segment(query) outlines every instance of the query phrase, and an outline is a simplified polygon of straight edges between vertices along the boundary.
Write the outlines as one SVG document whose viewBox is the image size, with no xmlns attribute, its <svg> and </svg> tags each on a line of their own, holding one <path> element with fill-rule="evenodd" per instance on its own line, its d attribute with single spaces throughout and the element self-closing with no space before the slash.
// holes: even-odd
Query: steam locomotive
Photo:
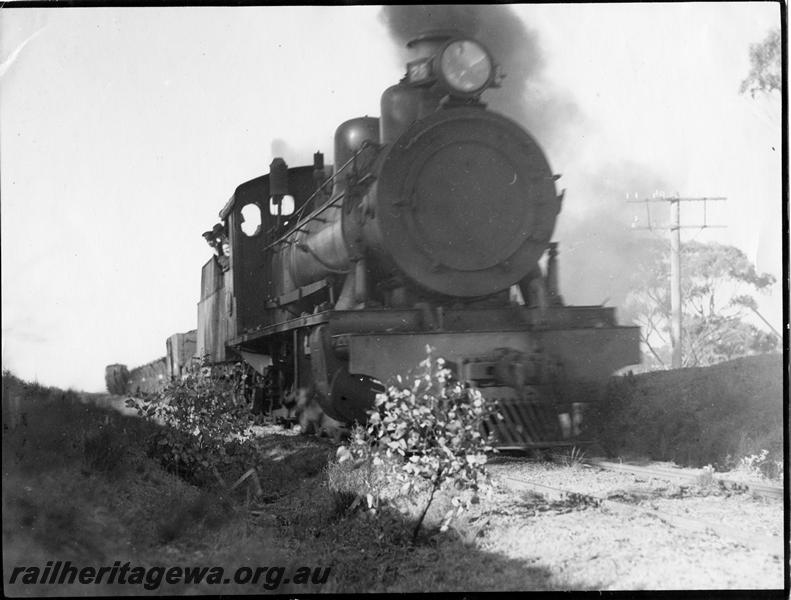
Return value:
<svg viewBox="0 0 791 600">
<path fill-rule="evenodd" d="M 215 253 L 203 268 L 194 353 L 218 365 L 244 361 L 262 383 L 257 392 L 268 412 L 298 403 L 306 429 L 328 418 L 347 424 L 364 420 L 376 394 L 392 375 L 407 372 L 425 358 L 427 345 L 456 371 L 456 376 L 498 401 L 504 420 L 487 423 L 501 447 L 523 447 L 570 443 L 581 438 L 584 407 L 598 397 L 607 378 L 618 368 L 639 362 L 639 328 L 617 325 L 614 309 L 600 306 L 565 306 L 558 287 L 557 244 L 550 240 L 564 197 L 556 191 L 557 178 L 537 142 L 520 125 L 488 109 L 480 99 L 486 90 L 498 87 L 503 75 L 488 50 L 479 41 L 455 31 L 431 31 L 408 43 L 414 55 L 402 80 L 381 94 L 381 118 L 359 117 L 339 125 L 334 138 L 334 166 L 325 165 L 322 153 L 315 153 L 313 165 L 289 168 L 282 158 L 273 158 L 268 173 L 239 185 L 219 214 L 220 222 L 203 235 Z M 186 362 L 182 343 L 177 356 L 165 358 L 165 378 L 179 375 Z"/>
</svg>

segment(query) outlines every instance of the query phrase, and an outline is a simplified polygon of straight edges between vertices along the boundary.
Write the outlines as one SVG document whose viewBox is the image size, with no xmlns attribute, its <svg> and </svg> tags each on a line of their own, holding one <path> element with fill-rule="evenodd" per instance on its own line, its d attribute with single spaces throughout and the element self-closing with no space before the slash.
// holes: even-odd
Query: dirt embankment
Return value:
<svg viewBox="0 0 791 600">
<path fill-rule="evenodd" d="M 591 427 L 604 452 L 611 456 L 635 455 L 697 467 L 710 464 L 724 468 L 730 467 L 741 458 L 767 450 L 771 459 L 782 460 L 783 420 L 783 359 L 779 353 L 741 358 L 708 367 L 654 372 L 613 378 L 602 403 L 591 415 Z"/>
</svg>

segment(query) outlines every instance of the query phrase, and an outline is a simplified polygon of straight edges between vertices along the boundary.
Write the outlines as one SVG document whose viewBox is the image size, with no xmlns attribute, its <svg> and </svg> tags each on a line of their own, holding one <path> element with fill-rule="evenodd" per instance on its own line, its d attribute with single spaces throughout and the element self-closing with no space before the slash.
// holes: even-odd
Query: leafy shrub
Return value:
<svg viewBox="0 0 791 600">
<path fill-rule="evenodd" d="M 777 480 L 782 479 L 783 471 L 783 461 L 774 459 L 770 455 L 769 450 L 763 449 L 758 453 L 745 456 L 741 459 L 736 467 L 736 471 L 741 471 L 753 476 L 766 478 L 772 480 Z"/>
<path fill-rule="evenodd" d="M 493 451 L 490 441 L 481 434 L 481 423 L 495 413 L 494 403 L 484 398 L 479 392 L 451 379 L 451 371 L 445 368 L 443 358 L 433 360 L 430 353 L 420 365 L 420 372 L 412 385 L 407 385 L 401 377 L 383 393 L 377 396 L 374 409 L 370 411 L 368 426 L 354 429 L 348 446 L 339 450 L 339 462 L 350 460 L 356 465 L 379 468 L 387 483 L 397 484 L 401 495 L 410 495 L 427 484 L 429 495 L 412 533 L 415 539 L 436 493 L 447 483 L 456 492 L 442 521 L 442 530 L 446 530 L 453 517 L 462 514 L 467 502 L 477 502 L 477 492 L 488 489 L 488 479 L 485 468 L 487 453 Z M 363 492 L 369 509 L 375 514 L 379 499 L 374 494 L 376 487 L 372 486 Z M 474 492 L 469 499 L 463 500 L 461 494 L 465 489 Z"/>
<path fill-rule="evenodd" d="M 139 401 L 131 398 L 127 400 L 127 406 L 137 409 L 140 417 L 166 425 L 153 435 L 150 454 L 156 457 L 166 469 L 196 483 L 203 483 L 215 477 L 219 467 L 233 461 L 228 449 L 238 450 L 232 442 L 234 437 L 242 435 L 252 423 L 250 411 L 237 383 L 225 378 L 218 379 L 196 372 L 179 381 L 171 382 L 150 400 Z"/>
</svg>

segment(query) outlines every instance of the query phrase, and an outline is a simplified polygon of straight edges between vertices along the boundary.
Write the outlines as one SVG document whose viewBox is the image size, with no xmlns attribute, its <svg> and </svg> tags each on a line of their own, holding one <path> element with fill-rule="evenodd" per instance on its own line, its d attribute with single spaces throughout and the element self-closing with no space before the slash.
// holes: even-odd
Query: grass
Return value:
<svg viewBox="0 0 791 600">
<path fill-rule="evenodd" d="M 572 469 L 580 469 L 584 464 L 586 456 L 586 451 L 576 446 L 573 446 L 569 448 L 552 454 L 552 459 L 559 464 Z"/>
<path fill-rule="evenodd" d="M 322 438 L 269 435 L 235 449 L 221 475 L 228 485 L 253 466 L 258 476 L 260 494 L 246 483 L 231 491 L 214 480 L 194 485 L 163 469 L 144 442 L 157 426 L 84 402 L 81 394 L 28 384 L 5 372 L 3 378 L 3 491 L 3 562 L 5 582 L 15 565 L 43 565 L 52 559 L 91 565 L 129 561 L 136 565 L 220 565 L 231 571 L 239 566 L 330 567 L 327 583 L 302 585 L 284 583 L 273 592 L 290 595 L 317 592 L 408 592 L 482 590 L 556 589 L 567 584 L 554 580 L 546 569 L 484 549 L 483 544 L 504 532 L 485 532 L 463 520 L 443 534 L 438 531 L 440 519 L 449 506 L 449 498 L 439 495 L 427 517 L 423 532 L 413 544 L 411 532 L 425 492 L 403 499 L 385 485 L 378 470 L 336 464 L 334 443 Z M 259 585 L 163 585 L 158 590 L 146 591 L 137 586 L 94 585 L 87 592 L 102 595 L 213 593 L 220 594 L 267 592 Z M 85 586 L 5 586 L 9 592 L 39 595 L 85 595 Z M 357 499 L 371 492 L 381 500 L 376 516 L 371 515 Z M 14 427 L 7 419 L 15 403 L 21 408 Z"/>
<path fill-rule="evenodd" d="M 90 432 L 82 439 L 83 457 L 88 470 L 102 472 L 112 475 L 118 473 L 121 469 L 127 449 L 125 444 L 126 440 L 119 439 L 112 427 L 100 425 L 97 431 Z"/>
<path fill-rule="evenodd" d="M 716 480 L 714 476 L 714 470 L 710 465 L 703 468 L 703 472 L 697 476 L 695 481 L 696 485 L 702 488 L 710 488 L 716 486 Z"/>
</svg>

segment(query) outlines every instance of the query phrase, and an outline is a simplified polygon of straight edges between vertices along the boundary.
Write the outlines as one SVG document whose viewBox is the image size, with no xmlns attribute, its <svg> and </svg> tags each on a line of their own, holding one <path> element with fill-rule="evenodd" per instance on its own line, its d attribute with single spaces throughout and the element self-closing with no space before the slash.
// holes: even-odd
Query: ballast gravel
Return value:
<svg viewBox="0 0 791 600">
<path fill-rule="evenodd" d="M 567 467 L 549 463 L 507 462 L 488 466 L 496 487 L 491 498 L 463 517 L 457 528 L 472 531 L 477 547 L 548 570 L 560 588 L 610 590 L 759 589 L 783 589 L 783 500 L 721 490 L 717 485 L 689 485 L 658 478 L 649 478 L 577 465 Z M 547 494 L 514 490 L 513 480 L 521 480 L 547 487 Z M 602 503 L 589 503 L 586 498 L 553 495 L 552 488 L 604 499 Z"/>
</svg>

